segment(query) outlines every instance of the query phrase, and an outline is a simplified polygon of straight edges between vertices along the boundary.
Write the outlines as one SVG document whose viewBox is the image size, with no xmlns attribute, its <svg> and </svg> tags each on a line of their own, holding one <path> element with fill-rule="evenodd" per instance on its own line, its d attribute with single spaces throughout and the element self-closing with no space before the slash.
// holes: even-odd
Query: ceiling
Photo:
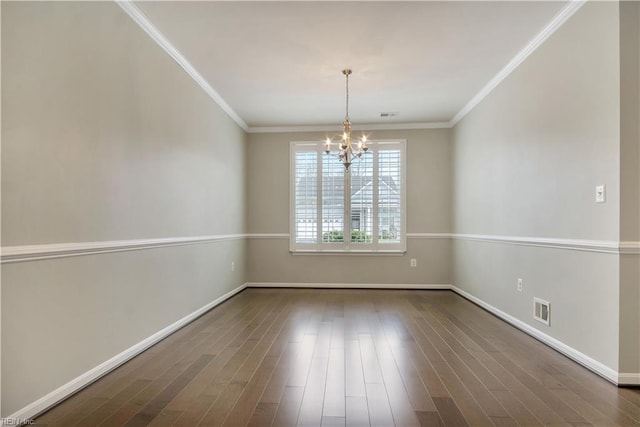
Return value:
<svg viewBox="0 0 640 427">
<path fill-rule="evenodd" d="M 521 1 L 421 2 L 376 1 L 372 2 L 311 1 L 290 2 L 203 1 L 146 1 L 134 3 L 151 22 L 250 128 L 265 127 L 335 125 L 343 120 L 345 105 L 345 82 L 341 70 L 346 67 L 354 69 L 350 81 L 350 115 L 353 124 L 427 124 L 448 123 L 524 48 L 568 5 L 565 1 Z M 398 113 L 396 117 L 380 118 L 382 112 Z"/>
</svg>

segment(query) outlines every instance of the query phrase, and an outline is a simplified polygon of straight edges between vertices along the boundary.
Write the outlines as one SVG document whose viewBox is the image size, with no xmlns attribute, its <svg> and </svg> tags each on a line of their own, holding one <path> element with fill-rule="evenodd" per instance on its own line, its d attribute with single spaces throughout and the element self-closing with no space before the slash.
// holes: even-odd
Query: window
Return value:
<svg viewBox="0 0 640 427">
<path fill-rule="evenodd" d="M 337 151 L 327 155 L 321 142 L 291 142 L 291 204 L 290 249 L 295 252 L 318 252 L 402 252 L 406 251 L 405 226 L 405 141 L 374 141 L 368 143 L 369 149 L 360 159 L 354 159 L 348 174 L 337 156 Z"/>
</svg>

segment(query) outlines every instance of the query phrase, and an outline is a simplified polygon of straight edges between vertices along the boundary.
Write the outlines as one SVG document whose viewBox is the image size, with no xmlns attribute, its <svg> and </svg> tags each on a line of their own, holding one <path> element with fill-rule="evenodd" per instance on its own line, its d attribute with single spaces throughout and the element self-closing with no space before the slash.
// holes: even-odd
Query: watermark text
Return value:
<svg viewBox="0 0 640 427">
<path fill-rule="evenodd" d="M 31 425 L 35 423 L 35 419 L 19 418 L 0 418 L 0 425 L 3 426 L 12 426 Z"/>
</svg>

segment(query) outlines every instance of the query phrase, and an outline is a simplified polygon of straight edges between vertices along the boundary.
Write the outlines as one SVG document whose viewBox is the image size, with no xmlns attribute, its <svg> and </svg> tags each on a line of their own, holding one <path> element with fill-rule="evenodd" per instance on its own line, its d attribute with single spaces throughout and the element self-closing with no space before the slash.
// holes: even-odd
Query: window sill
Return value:
<svg viewBox="0 0 640 427">
<path fill-rule="evenodd" d="M 338 255 L 361 256 L 402 256 L 406 254 L 406 250 L 290 250 L 291 255 Z"/>
</svg>

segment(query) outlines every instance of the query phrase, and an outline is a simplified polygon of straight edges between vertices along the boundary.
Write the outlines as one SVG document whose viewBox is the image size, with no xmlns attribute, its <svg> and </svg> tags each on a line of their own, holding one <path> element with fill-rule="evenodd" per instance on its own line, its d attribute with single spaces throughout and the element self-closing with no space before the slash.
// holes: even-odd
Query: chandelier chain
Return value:
<svg viewBox="0 0 640 427">
<path fill-rule="evenodd" d="M 348 121 L 349 119 L 349 73 L 345 73 L 346 79 L 346 107 L 345 120 Z"/>
</svg>

